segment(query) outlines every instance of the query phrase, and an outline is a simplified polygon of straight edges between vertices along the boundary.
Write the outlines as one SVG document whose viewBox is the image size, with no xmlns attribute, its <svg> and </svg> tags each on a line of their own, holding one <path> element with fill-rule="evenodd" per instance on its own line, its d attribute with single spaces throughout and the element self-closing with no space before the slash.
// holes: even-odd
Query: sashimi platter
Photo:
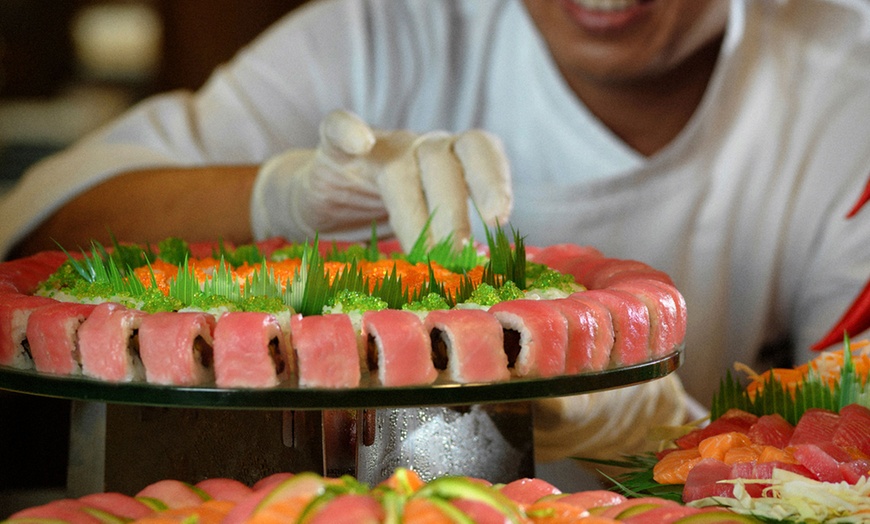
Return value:
<svg viewBox="0 0 870 524">
<path fill-rule="evenodd" d="M 450 238 L 430 248 L 420 242 L 406 254 L 395 243 L 378 241 L 374 230 L 370 243 L 353 244 L 313 241 L 296 245 L 277 238 L 239 247 L 222 242 L 191 244 L 174 237 L 152 245 L 93 243 L 91 249 L 72 253 L 62 249 L 0 264 L 0 371 L 4 388 L 77 399 L 176 405 L 281 406 L 306 409 L 465 404 L 575 394 L 649 380 L 672 372 L 680 365 L 686 326 L 686 303 L 668 275 L 641 262 L 611 258 L 593 248 L 580 245 L 526 246 L 522 237 L 499 228 L 487 232 L 487 241 L 456 248 Z"/>
</svg>

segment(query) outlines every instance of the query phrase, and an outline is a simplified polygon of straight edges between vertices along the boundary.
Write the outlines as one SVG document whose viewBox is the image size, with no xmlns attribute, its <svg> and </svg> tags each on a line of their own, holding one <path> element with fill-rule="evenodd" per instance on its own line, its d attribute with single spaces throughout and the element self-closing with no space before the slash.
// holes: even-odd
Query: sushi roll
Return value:
<svg viewBox="0 0 870 524">
<path fill-rule="evenodd" d="M 611 353 L 611 363 L 616 366 L 624 366 L 642 363 L 649 361 L 651 356 L 650 345 L 650 319 L 647 307 L 639 298 L 625 291 L 605 289 L 607 290 L 592 290 L 572 294 L 569 298 L 581 297 L 598 301 L 610 311 L 614 329 L 614 344 Z"/>
<path fill-rule="evenodd" d="M 30 295 L 36 290 L 39 284 L 53 273 L 68 259 L 67 255 L 60 251 L 44 251 L 27 257 L 3 262 L 0 266 L 0 288 L 13 289 L 19 293 Z"/>
<path fill-rule="evenodd" d="M 334 314 L 307 316 L 296 314 L 290 318 L 291 344 L 297 365 L 297 373 L 300 387 L 341 388 L 357 387 L 361 379 L 360 358 L 356 334 L 349 316 L 345 314 Z"/>
<path fill-rule="evenodd" d="M 568 327 L 568 337 L 565 360 L 565 374 L 572 374 L 604 370 L 609 366 L 614 340 L 613 322 L 609 310 L 598 301 L 569 298 L 550 300 L 566 319 Z"/>
<path fill-rule="evenodd" d="M 293 368 L 293 362 L 287 350 L 286 336 L 275 316 L 269 313 L 251 312 L 226 312 L 218 319 L 214 332 L 214 364 L 215 382 L 218 387 L 235 388 L 266 388 L 276 386 L 289 377 Z"/>
<path fill-rule="evenodd" d="M 532 254 L 528 255 L 529 260 L 535 263 L 542 264 L 561 272 L 574 275 L 574 271 L 583 266 L 590 261 L 594 260 L 603 259 L 603 254 L 597 249 L 590 246 L 583 246 L 565 243 L 567 244 L 556 244 L 541 248 Z"/>
<path fill-rule="evenodd" d="M 78 331 L 82 324 L 88 317 L 96 306 L 91 304 L 83 304 L 67 302 L 58 302 L 36 309 L 30 316 L 26 333 L 36 371 L 58 375 L 81 375 L 81 366 L 78 339 Z"/>
<path fill-rule="evenodd" d="M 362 339 L 365 345 L 365 359 L 369 370 L 376 372 L 379 382 L 386 386 L 400 386 L 432 383 L 438 376 L 432 361 L 430 339 L 422 321 L 414 312 L 390 309 L 376 311 L 367 311 L 362 318 Z"/>
<path fill-rule="evenodd" d="M 513 366 L 514 372 L 520 377 L 552 377 L 565 373 L 565 362 L 568 339 L 568 326 L 567 321 L 558 308 L 554 307 L 549 300 L 535 300 L 521 299 L 501 302 L 492 306 L 488 312 L 498 320 L 506 332 L 505 339 L 505 348 L 508 355 L 509 364 Z"/>
<path fill-rule="evenodd" d="M 82 375 L 111 382 L 131 382 L 144 380 L 145 372 L 139 355 L 138 330 L 145 313 L 141 311 L 127 308 L 117 303 L 107 302 L 96 306 L 80 327 L 78 333 Z"/>
<path fill-rule="evenodd" d="M 215 323 L 213 315 L 200 312 L 157 312 L 143 318 L 139 330 L 140 356 L 145 368 L 146 381 L 153 384 L 186 386 L 214 382 L 214 373 L 213 334 Z"/>
<path fill-rule="evenodd" d="M 42 307 L 56 303 L 53 299 L 37 296 L 30 296 L 14 293 L 0 295 L 0 365 L 23 369 L 30 369 L 34 367 L 32 358 L 30 354 L 26 331 L 28 322 L 32 313 Z"/>
<path fill-rule="evenodd" d="M 482 309 L 453 309 L 429 311 L 424 321 L 425 330 L 430 334 L 433 361 L 436 368 L 446 372 L 450 380 L 461 383 L 505 381 L 510 378 L 507 355 L 504 350 L 504 334 L 501 324 L 491 315 Z"/>
<path fill-rule="evenodd" d="M 630 293 L 640 299 L 647 307 L 650 320 L 650 346 L 651 356 L 655 358 L 664 356 L 673 352 L 682 342 L 685 331 L 685 319 L 681 317 L 685 309 L 680 307 L 672 290 L 676 292 L 676 288 L 660 282 L 648 279 L 625 280 L 609 288 L 613 290 L 621 290 Z"/>
</svg>

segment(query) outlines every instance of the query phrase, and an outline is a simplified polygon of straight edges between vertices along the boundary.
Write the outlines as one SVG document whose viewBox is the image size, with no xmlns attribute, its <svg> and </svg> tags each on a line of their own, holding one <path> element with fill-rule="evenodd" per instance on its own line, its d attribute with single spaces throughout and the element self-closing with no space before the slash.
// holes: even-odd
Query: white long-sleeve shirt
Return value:
<svg viewBox="0 0 870 524">
<path fill-rule="evenodd" d="M 689 393 L 707 403 L 724 373 L 736 360 L 756 366 L 760 347 L 787 340 L 796 348 L 796 361 L 811 359 L 810 345 L 832 326 L 870 277 L 870 207 L 849 221 L 844 218 L 870 176 L 870 4 L 863 0 L 733 0 L 721 55 L 703 101 L 684 130 L 665 149 L 649 158 L 636 153 L 603 126 L 568 89 L 519 0 L 404 0 L 329 0 L 316 2 L 291 13 L 219 70 L 198 93 L 174 92 L 144 101 L 119 120 L 67 151 L 37 165 L 0 204 L 0 252 L 4 251 L 72 196 L 126 169 L 149 166 L 260 162 L 287 149 L 315 147 L 321 117 L 334 108 L 350 109 L 376 128 L 418 130 L 485 128 L 502 138 L 511 164 L 516 201 L 511 223 L 533 246 L 567 242 L 595 246 L 611 257 L 639 259 L 670 274 L 687 300 L 689 318 L 685 363 L 679 373 Z"/>
</svg>

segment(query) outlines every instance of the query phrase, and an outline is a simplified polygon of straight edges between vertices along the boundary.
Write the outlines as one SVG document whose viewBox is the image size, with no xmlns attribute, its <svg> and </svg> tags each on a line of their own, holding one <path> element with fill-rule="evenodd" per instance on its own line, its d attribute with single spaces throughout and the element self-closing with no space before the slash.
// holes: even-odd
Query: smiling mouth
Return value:
<svg viewBox="0 0 870 524">
<path fill-rule="evenodd" d="M 576 5 L 586 10 L 595 11 L 621 11 L 650 1 L 652 0 L 570 0 Z"/>
</svg>

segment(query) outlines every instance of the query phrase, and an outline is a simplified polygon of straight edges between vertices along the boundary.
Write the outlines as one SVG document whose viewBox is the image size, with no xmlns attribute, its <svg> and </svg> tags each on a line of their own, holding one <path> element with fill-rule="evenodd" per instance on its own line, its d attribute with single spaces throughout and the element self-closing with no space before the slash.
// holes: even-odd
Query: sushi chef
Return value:
<svg viewBox="0 0 870 524">
<path fill-rule="evenodd" d="M 284 18 L 215 72 L 200 92 L 171 92 L 143 101 L 117 121 L 34 167 L 0 205 L 0 249 L 9 258 L 55 247 L 54 240 L 71 247 L 113 234 L 139 242 L 178 235 L 191 240 L 223 238 L 237 243 L 277 235 L 301 241 L 319 232 L 322 238 L 366 240 L 374 219 L 383 235 L 396 235 L 407 248 L 431 213 L 433 239 L 456 231 L 458 239 L 481 238 L 486 223 L 510 224 L 536 246 L 567 242 L 597 247 L 609 257 L 638 259 L 670 274 L 687 300 L 689 316 L 685 363 L 678 374 L 640 386 L 538 403 L 536 450 L 542 461 L 572 456 L 612 457 L 642 449 L 653 426 L 684 422 L 696 403 L 707 405 L 725 372 L 736 361 L 757 367 L 810 360 L 811 346 L 843 313 L 870 276 L 870 206 L 848 217 L 870 176 L 870 3 L 858 0 L 315 0 Z"/>
</svg>

